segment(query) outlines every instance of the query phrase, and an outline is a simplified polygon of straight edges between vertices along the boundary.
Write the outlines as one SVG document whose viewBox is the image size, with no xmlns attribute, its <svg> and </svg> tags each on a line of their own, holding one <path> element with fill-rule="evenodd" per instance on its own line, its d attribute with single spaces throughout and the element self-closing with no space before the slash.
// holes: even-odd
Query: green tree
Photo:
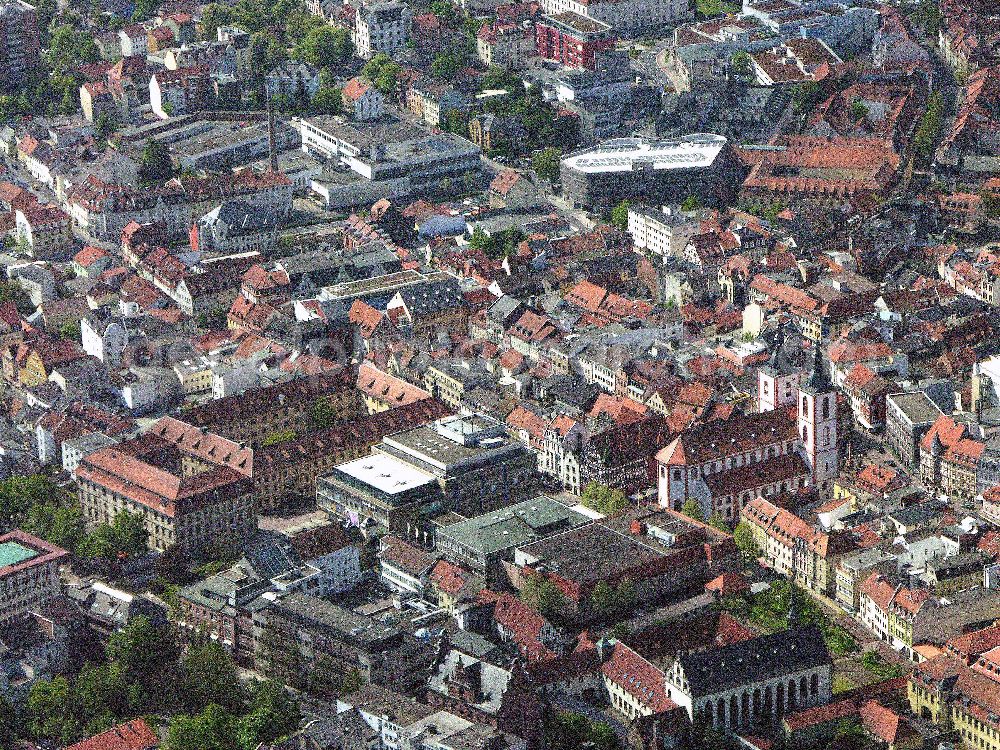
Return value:
<svg viewBox="0 0 1000 750">
<path fill-rule="evenodd" d="M 312 405 L 310 409 L 310 421 L 315 428 L 324 429 L 332 426 L 340 420 L 337 412 L 327 397 L 319 397 Z"/>
<path fill-rule="evenodd" d="M 609 584 L 602 580 L 595 585 L 591 593 L 591 605 L 594 610 L 602 615 L 607 615 L 611 614 L 617 610 L 617 602 L 614 591 Z"/>
<path fill-rule="evenodd" d="M 159 184 L 170 178 L 173 170 L 169 152 L 165 145 L 158 141 L 150 139 L 145 144 L 139 160 L 138 173 L 140 180 L 147 185 Z"/>
<path fill-rule="evenodd" d="M 724 517 L 720 514 L 716 512 L 713 512 L 708 519 L 708 524 L 713 527 L 725 533 L 730 533 L 730 526 Z"/>
<path fill-rule="evenodd" d="M 184 710 L 193 713 L 210 704 L 217 704 L 234 713 L 240 713 L 247 698 L 240 682 L 236 666 L 231 657 L 217 643 L 209 643 L 191 647 L 180 661 L 179 699 Z"/>
<path fill-rule="evenodd" d="M 851 119 L 859 123 L 867 120 L 869 116 L 869 111 L 864 102 L 859 99 L 855 99 L 851 104 L 850 111 Z"/>
<path fill-rule="evenodd" d="M 76 720 L 72 710 L 72 695 L 69 681 L 64 677 L 60 676 L 49 680 L 37 680 L 30 688 L 26 704 L 30 732 L 35 737 L 53 740 L 65 745 L 73 743 L 81 734 L 82 728 Z"/>
<path fill-rule="evenodd" d="M 480 81 L 480 91 L 490 91 L 505 90 L 511 92 L 522 92 L 524 88 L 521 78 L 508 69 L 495 66 L 490 66 L 483 75 Z"/>
<path fill-rule="evenodd" d="M 6 532 L 21 525 L 31 508 L 36 505 L 58 503 L 60 492 L 56 484 L 46 477 L 39 475 L 30 476 L 14 476 L 0 482 L 0 531 Z"/>
<path fill-rule="evenodd" d="M 104 111 L 99 113 L 95 121 L 95 129 L 99 138 L 106 140 L 119 129 L 120 125 L 117 115 L 112 112 Z"/>
<path fill-rule="evenodd" d="M 111 525 L 112 531 L 116 546 L 116 552 L 125 554 L 127 556 L 136 556 L 145 554 L 148 550 L 148 536 L 143 519 L 140 515 L 122 511 L 116 515 Z"/>
<path fill-rule="evenodd" d="M 941 24 L 941 14 L 938 2 L 937 0 L 920 0 L 919 4 L 914 12 L 913 17 L 915 23 L 922 27 L 929 36 L 936 37 L 939 32 Z"/>
<path fill-rule="evenodd" d="M 130 687 L 129 702 L 132 709 L 140 713 L 147 710 L 162 710 L 162 703 L 169 700 L 165 695 L 178 661 L 179 649 L 171 626 L 154 624 L 147 616 L 139 616 L 122 628 L 111 635 L 105 650 L 106 655 L 111 665 Z"/>
<path fill-rule="evenodd" d="M 32 303 L 28 295 L 18 281 L 10 280 L 0 280 L 0 304 L 9 302 L 13 302 L 18 312 L 22 315 L 29 315 L 34 311 L 35 307 Z M 0 505 L 0 524 L 2 524 L 3 513 L 2 512 L 2 505 Z"/>
<path fill-rule="evenodd" d="M 744 78 L 749 78 L 753 72 L 751 59 L 749 54 L 744 51 L 738 51 L 731 57 L 731 64 L 733 73 Z"/>
<path fill-rule="evenodd" d="M 132 22 L 138 22 L 146 20 L 154 16 L 159 7 L 159 0 L 136 0 L 132 16 Z"/>
<path fill-rule="evenodd" d="M 704 521 L 704 515 L 700 505 L 695 499 L 688 499 L 682 504 L 681 512 L 685 515 L 697 521 Z"/>
<path fill-rule="evenodd" d="M 560 165 L 562 156 L 562 152 L 559 148 L 553 147 L 547 147 L 533 154 L 531 162 L 534 170 L 539 177 L 552 183 L 558 183 L 560 179 Z"/>
<path fill-rule="evenodd" d="M 301 717 L 298 705 L 282 685 L 270 681 L 255 684 L 251 689 L 250 710 L 238 721 L 237 736 L 239 745 L 242 750 L 254 750 L 262 743 L 272 742 L 289 734 L 297 728 Z"/>
<path fill-rule="evenodd" d="M 577 750 L 582 747 L 589 747 L 595 750 L 616 750 L 620 745 L 617 735 L 606 722 L 592 722 L 580 713 L 568 711 L 557 711 L 546 714 L 543 727 L 546 743 L 551 750 Z"/>
<path fill-rule="evenodd" d="M 122 679 L 120 672 L 106 664 L 96 665 L 87 663 L 74 680 L 72 686 L 72 703 L 78 722 L 85 726 L 84 734 L 89 735 L 99 733 L 113 726 L 118 718 L 127 716 L 129 712 L 127 686 Z"/>
<path fill-rule="evenodd" d="M 437 78 L 447 81 L 453 80 L 461 68 L 463 63 L 463 58 L 458 52 L 445 52 L 437 55 L 431 63 L 431 73 Z"/>
<path fill-rule="evenodd" d="M 68 24 L 60 24 L 53 31 L 50 39 L 47 57 L 50 67 L 56 72 L 62 74 L 75 69 L 82 63 L 91 63 L 100 60 L 100 53 L 92 36 L 85 32 L 78 31 Z"/>
<path fill-rule="evenodd" d="M 261 441 L 261 446 L 267 446 L 274 445 L 294 439 L 296 436 L 296 432 L 291 429 L 287 429 L 267 434 Z"/>
<path fill-rule="evenodd" d="M 263 77 L 274 68 L 288 59 L 287 50 L 275 37 L 271 32 L 260 31 L 251 34 L 249 44 L 249 51 L 250 67 L 254 78 L 259 79 Z"/>
<path fill-rule="evenodd" d="M 623 200 L 611 210 L 611 224 L 623 231 L 626 231 L 628 227 L 628 211 L 631 203 L 627 200 Z"/>
<path fill-rule="evenodd" d="M 59 336 L 67 340 L 80 342 L 81 338 L 81 326 L 79 320 L 73 320 L 62 324 L 59 328 Z"/>
<path fill-rule="evenodd" d="M 690 195 L 682 202 L 680 207 L 682 211 L 689 212 L 697 210 L 700 206 L 700 202 L 696 195 Z"/>
<path fill-rule="evenodd" d="M 354 48 L 349 34 L 346 29 L 323 25 L 309 31 L 302 40 L 295 48 L 294 54 L 297 59 L 319 68 L 333 68 L 341 66 L 350 60 L 354 53 Z"/>
<path fill-rule="evenodd" d="M 74 551 L 84 534 L 85 522 L 80 508 L 72 503 L 43 502 L 32 505 L 21 525 L 24 530 L 69 551 Z"/>
<path fill-rule="evenodd" d="M 402 72 L 402 68 L 384 53 L 378 53 L 369 60 L 362 69 L 362 76 L 371 83 L 382 93 L 387 96 L 392 95 L 397 91 L 399 77 Z"/>
<path fill-rule="evenodd" d="M 606 515 L 614 515 L 629 507 L 630 503 L 628 497 L 621 491 L 596 482 L 590 482 L 585 488 L 581 497 L 584 506 Z"/>
<path fill-rule="evenodd" d="M 468 136 L 469 117 L 468 113 L 458 109 L 450 108 L 444 113 L 443 122 L 443 129 L 448 132 L 464 137 Z"/>
<path fill-rule="evenodd" d="M 521 593 L 522 600 L 545 617 L 550 617 L 558 613 L 565 603 L 565 597 L 556 585 L 543 575 L 533 575 L 528 578 L 523 587 Z"/>
<path fill-rule="evenodd" d="M 811 111 L 815 105 L 819 102 L 822 95 L 822 91 L 820 85 L 814 81 L 810 81 L 797 85 L 792 90 L 792 101 L 796 112 L 800 114 L 805 114 Z"/>
<path fill-rule="evenodd" d="M 625 578 L 618 585 L 616 589 L 616 598 L 618 606 L 624 611 L 631 610 L 636 604 L 638 593 L 636 586 L 631 579 Z"/>
<path fill-rule="evenodd" d="M 944 115 L 944 100 L 942 94 L 936 91 L 929 98 L 927 108 L 914 135 L 914 148 L 917 155 L 925 162 L 930 160 L 933 156 L 940 136 Z"/>
<path fill-rule="evenodd" d="M 4 695 L 0 693 L 0 747 L 11 747 L 21 733 L 22 723 L 17 711 L 11 701 Z"/>
<path fill-rule="evenodd" d="M 431 12 L 447 26 L 453 26 L 457 20 L 458 16 L 455 6 L 448 0 L 432 0 L 429 7 Z"/>
<path fill-rule="evenodd" d="M 334 87 L 321 87 L 314 96 L 311 102 L 311 107 L 312 111 L 318 114 L 328 114 L 333 115 L 340 114 L 343 108 L 342 99 L 342 89 Z"/>
<path fill-rule="evenodd" d="M 238 723 L 235 717 L 219 704 L 209 704 L 201 713 L 194 715 L 180 714 L 170 720 L 167 737 L 163 746 L 165 750 L 240 750 L 238 732 Z"/>
<path fill-rule="evenodd" d="M 469 241 L 469 246 L 474 249 L 481 250 L 488 256 L 495 259 L 501 259 L 515 253 L 519 244 L 526 238 L 520 227 L 511 227 L 488 235 L 480 227 L 476 227 Z"/>
<path fill-rule="evenodd" d="M 204 6 L 199 23 L 204 39 L 210 41 L 217 39 L 217 33 L 218 27 L 231 23 L 231 15 L 227 7 L 216 2 L 212 2 Z"/>
<path fill-rule="evenodd" d="M 737 525 L 733 532 L 733 536 L 734 542 L 746 560 L 756 560 L 761 554 L 752 530 L 748 523 L 740 521 Z"/>
<path fill-rule="evenodd" d="M 174 544 L 161 553 L 154 562 L 153 571 L 156 576 L 169 583 L 183 585 L 189 583 L 194 580 L 191 570 L 191 560 L 180 545 Z"/>
<path fill-rule="evenodd" d="M 323 19 L 306 11 L 305 8 L 300 8 L 290 14 L 285 21 L 284 26 L 284 32 L 286 40 L 296 41 L 305 39 L 310 32 L 318 28 L 323 28 L 325 25 Z"/>
</svg>

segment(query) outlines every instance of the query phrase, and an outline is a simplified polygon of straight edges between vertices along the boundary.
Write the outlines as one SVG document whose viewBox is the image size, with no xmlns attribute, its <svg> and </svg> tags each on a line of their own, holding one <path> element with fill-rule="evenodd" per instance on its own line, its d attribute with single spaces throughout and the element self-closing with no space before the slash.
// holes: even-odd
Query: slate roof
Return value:
<svg viewBox="0 0 1000 750">
<path fill-rule="evenodd" d="M 694 698 L 710 695 L 740 686 L 832 664 L 831 659 L 820 631 L 816 626 L 810 625 L 759 637 L 713 650 L 679 655 L 678 659 L 689 686 L 689 692 Z"/>
<path fill-rule="evenodd" d="M 413 285 L 400 290 L 399 294 L 412 318 L 416 319 L 446 310 L 462 307 L 465 301 L 456 279 L 450 279 Z"/>
</svg>

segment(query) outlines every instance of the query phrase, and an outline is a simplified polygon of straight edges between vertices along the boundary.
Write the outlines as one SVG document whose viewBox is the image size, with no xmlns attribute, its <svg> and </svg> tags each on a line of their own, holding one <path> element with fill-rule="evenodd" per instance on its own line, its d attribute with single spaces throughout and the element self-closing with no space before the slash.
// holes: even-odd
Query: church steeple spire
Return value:
<svg viewBox="0 0 1000 750">
<path fill-rule="evenodd" d="M 827 376 L 822 357 L 822 349 L 821 342 L 817 341 L 814 345 L 814 358 L 811 373 L 806 385 L 810 388 L 816 391 L 828 390 L 831 386 L 831 382 Z"/>
</svg>

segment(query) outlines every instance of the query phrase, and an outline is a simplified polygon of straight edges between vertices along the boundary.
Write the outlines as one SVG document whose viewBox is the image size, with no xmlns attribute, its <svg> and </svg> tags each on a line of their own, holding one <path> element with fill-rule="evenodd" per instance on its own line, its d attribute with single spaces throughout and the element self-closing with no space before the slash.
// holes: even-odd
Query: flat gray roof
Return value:
<svg viewBox="0 0 1000 750">
<path fill-rule="evenodd" d="M 375 453 L 337 466 L 338 470 L 389 495 L 398 494 L 423 485 L 434 483 L 436 478 L 393 456 L 382 453 Z"/>
<path fill-rule="evenodd" d="M 933 401 L 922 391 L 892 394 L 887 398 L 898 406 L 910 421 L 915 424 L 923 424 L 932 423 L 943 414 Z"/>
</svg>

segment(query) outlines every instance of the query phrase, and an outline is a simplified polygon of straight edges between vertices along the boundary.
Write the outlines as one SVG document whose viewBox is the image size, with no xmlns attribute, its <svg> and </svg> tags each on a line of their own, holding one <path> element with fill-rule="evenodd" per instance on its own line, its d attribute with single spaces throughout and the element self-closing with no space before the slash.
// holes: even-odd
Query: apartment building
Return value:
<svg viewBox="0 0 1000 750">
<path fill-rule="evenodd" d="M 412 25 L 412 13 L 406 4 L 392 1 L 367 4 L 360 3 L 356 8 L 356 16 L 352 34 L 352 38 L 357 54 L 364 59 L 370 59 L 377 54 L 382 53 L 391 54 L 403 48 L 409 39 Z"/>
<path fill-rule="evenodd" d="M 617 31 L 642 33 L 652 28 L 676 23 L 692 14 L 693 10 L 688 0 L 600 0 L 596 2 L 585 0 L 543 0 L 541 9 L 549 15 L 571 12 L 609 25 Z"/>
<path fill-rule="evenodd" d="M 42 605 L 60 592 L 59 565 L 70 555 L 67 551 L 23 531 L 16 530 L 0 536 L 0 598 L 5 603 L 0 609 L 0 624 L 8 623 Z"/>
<path fill-rule="evenodd" d="M 5 0 L 0 7 L 0 81 L 6 93 L 17 93 L 13 90 L 18 84 L 37 70 L 40 62 L 40 40 L 35 6 L 21 0 Z"/>
<path fill-rule="evenodd" d="M 204 552 L 239 543 L 257 531 L 252 501 L 253 452 L 233 441 L 165 416 L 146 432 L 131 440 L 98 450 L 81 459 L 75 473 L 82 511 L 89 522 L 110 523 L 123 511 L 140 516 L 146 529 L 149 548 L 161 552 L 176 544 L 195 558 Z"/>
</svg>

